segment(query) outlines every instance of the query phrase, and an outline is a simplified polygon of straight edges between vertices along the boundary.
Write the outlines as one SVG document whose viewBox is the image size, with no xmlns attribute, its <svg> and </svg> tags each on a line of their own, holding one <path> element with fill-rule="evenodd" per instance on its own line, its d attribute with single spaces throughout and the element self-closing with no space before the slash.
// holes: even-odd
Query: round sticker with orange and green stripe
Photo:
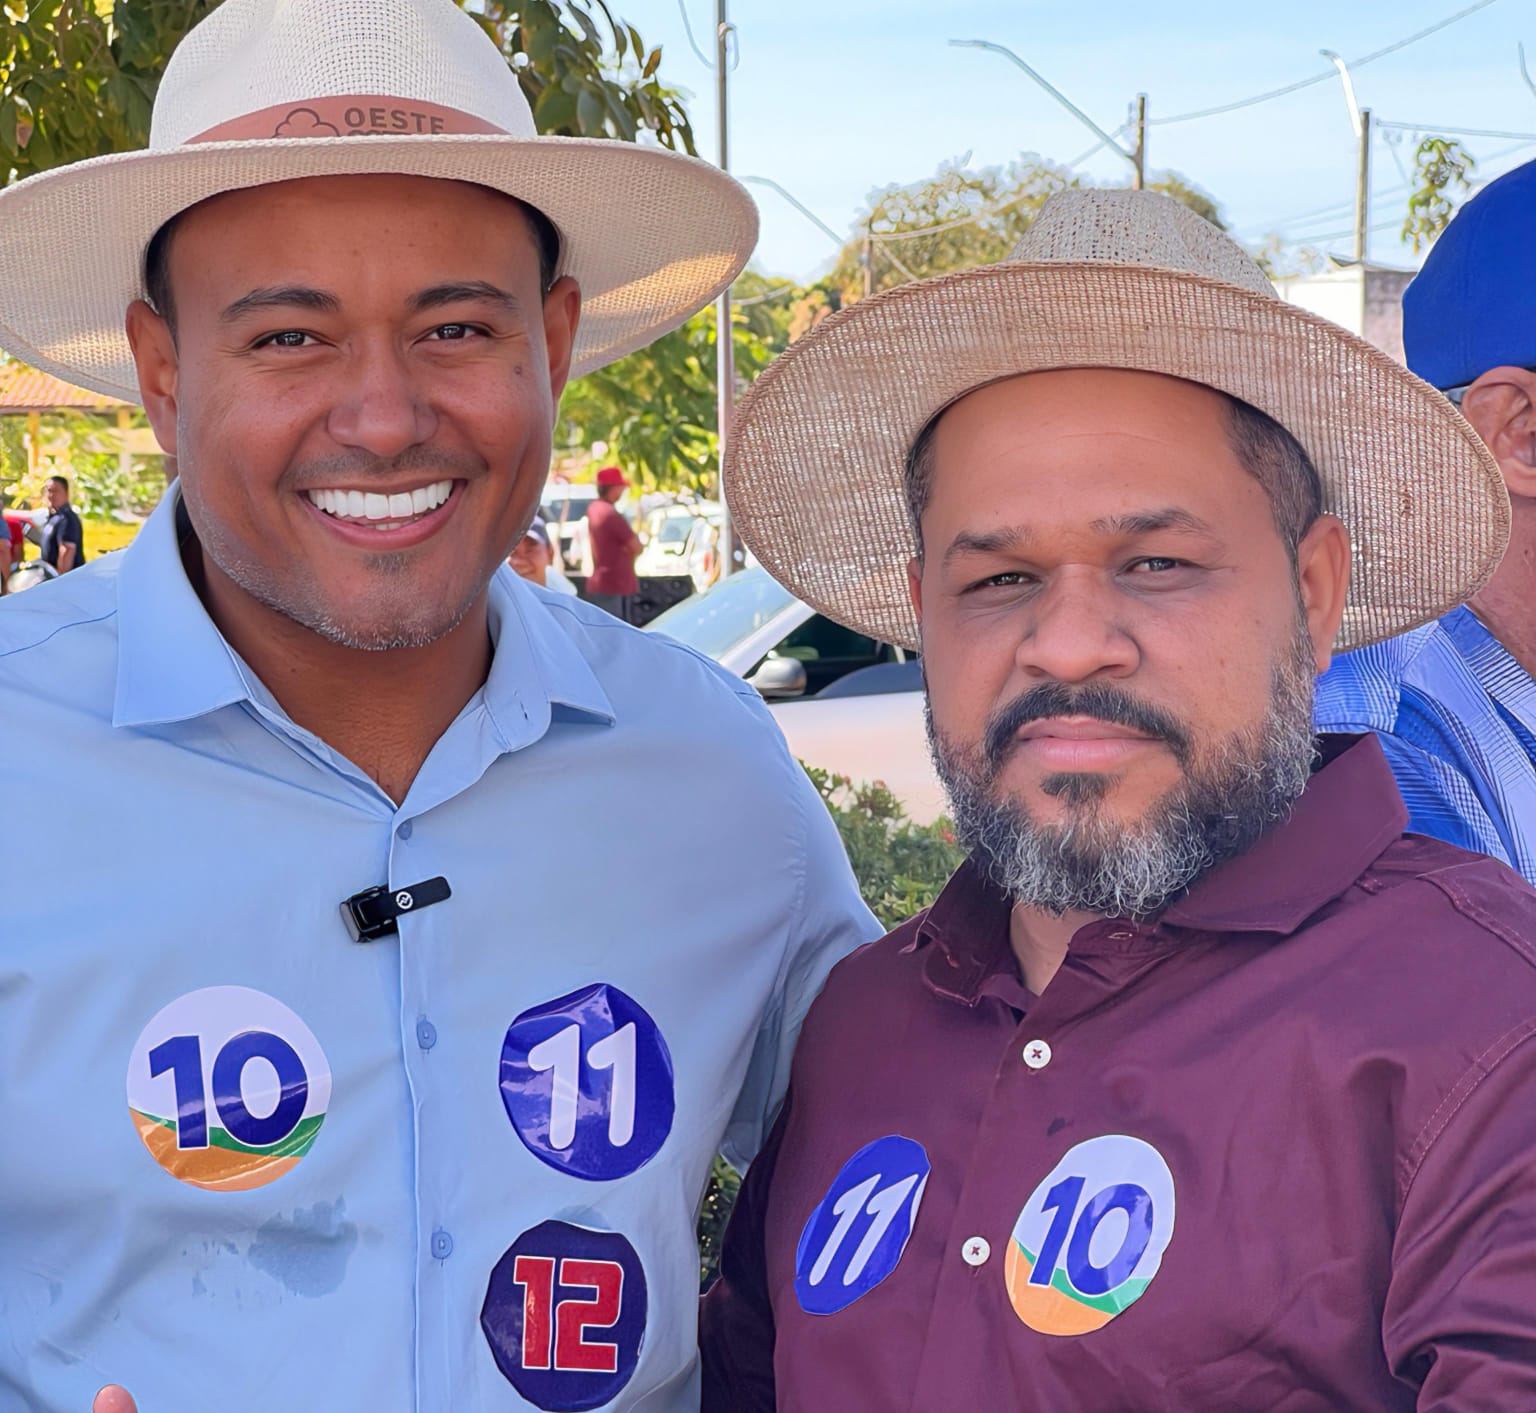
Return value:
<svg viewBox="0 0 1536 1413">
<path fill-rule="evenodd" d="M 180 997 L 159 1011 L 142 1032 L 130 1058 L 126 1087 L 130 1114 L 144 1144 L 159 1165 L 182 1182 L 214 1191 L 242 1191 L 266 1185 L 295 1167 L 314 1143 L 328 1108 L 332 1081 L 329 1065 L 317 1039 L 292 1010 L 269 995 L 243 986 L 205 988 Z"/>
<path fill-rule="evenodd" d="M 1070 1149 L 1037 1187 L 1015 1223 L 1005 1256 L 1004 1277 L 1013 1309 L 1028 1327 L 1048 1335 L 1082 1335 L 1103 1327 L 1142 1297 L 1156 1274 L 1174 1231 L 1175 1191 L 1172 1175 L 1162 1155 L 1146 1141 L 1123 1135 L 1106 1135 L 1082 1142 Z"/>
</svg>

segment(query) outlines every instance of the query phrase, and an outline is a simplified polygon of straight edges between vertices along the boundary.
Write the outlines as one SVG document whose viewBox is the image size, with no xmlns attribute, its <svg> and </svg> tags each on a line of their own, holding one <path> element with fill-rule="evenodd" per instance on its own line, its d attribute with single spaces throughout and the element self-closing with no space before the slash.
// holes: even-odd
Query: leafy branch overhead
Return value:
<svg viewBox="0 0 1536 1413">
<path fill-rule="evenodd" d="M 1472 188 L 1471 176 L 1477 162 L 1458 140 L 1430 136 L 1422 140 L 1415 154 L 1415 172 L 1419 185 L 1408 198 L 1408 214 L 1402 228 L 1402 236 L 1416 254 L 1432 243 L 1449 222 L 1455 210 L 1457 198 L 1465 195 Z"/>
<path fill-rule="evenodd" d="M 0 184 L 83 159 L 146 146 L 153 98 L 170 53 L 186 32 L 215 7 L 219 0 L 5 0 L 0 9 Z M 541 132 L 559 135 L 635 139 L 644 131 L 664 146 L 694 153 L 694 135 L 680 96 L 658 78 L 661 50 L 647 46 L 638 31 L 612 14 L 604 0 L 492 0 L 475 18 L 494 39 L 516 73 Z"/>
</svg>

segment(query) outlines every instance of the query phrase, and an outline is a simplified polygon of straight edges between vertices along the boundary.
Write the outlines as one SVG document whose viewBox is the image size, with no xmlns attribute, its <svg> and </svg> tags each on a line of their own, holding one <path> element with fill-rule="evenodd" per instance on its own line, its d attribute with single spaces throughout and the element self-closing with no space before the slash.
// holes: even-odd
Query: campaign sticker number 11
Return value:
<svg viewBox="0 0 1536 1413">
<path fill-rule="evenodd" d="M 146 1147 L 162 1168 L 183 1182 L 214 1191 L 241 1191 L 266 1185 L 292 1169 L 312 1147 L 329 1106 L 331 1071 L 317 1039 L 293 1011 L 269 995 L 242 986 L 210 987 L 183 995 L 158 1012 L 141 1033 L 129 1060 L 127 1095 L 131 1117 Z"/>
</svg>

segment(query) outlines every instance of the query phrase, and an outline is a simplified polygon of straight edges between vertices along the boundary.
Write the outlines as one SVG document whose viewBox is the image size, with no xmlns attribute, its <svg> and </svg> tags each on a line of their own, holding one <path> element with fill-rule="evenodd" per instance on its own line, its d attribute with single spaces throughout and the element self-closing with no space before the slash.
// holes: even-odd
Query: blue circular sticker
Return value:
<svg viewBox="0 0 1536 1413">
<path fill-rule="evenodd" d="M 500 1088 L 505 1109 L 522 1142 L 538 1159 L 571 1176 L 590 1181 L 611 1181 L 635 1172 L 659 1152 L 671 1129 L 675 1108 L 673 1068 L 669 1050 L 656 1024 L 640 1004 L 616 987 L 597 983 L 521 1013 L 507 1030 L 500 1061 Z"/>
<path fill-rule="evenodd" d="M 492 1269 L 481 1314 L 481 1326 L 500 1371 L 528 1403 L 545 1410 L 591 1410 L 612 1401 L 633 1377 L 644 1339 L 647 1315 L 647 1286 L 639 1257 L 626 1238 L 615 1232 L 590 1229 L 550 1220 L 522 1233 Z"/>
<path fill-rule="evenodd" d="M 892 1134 L 864 1146 L 845 1163 L 805 1225 L 797 1247 L 795 1289 L 800 1306 L 807 1314 L 828 1315 L 841 1311 L 886 1279 L 896 1268 L 914 1227 L 931 1165 L 921 1143 Z"/>
</svg>

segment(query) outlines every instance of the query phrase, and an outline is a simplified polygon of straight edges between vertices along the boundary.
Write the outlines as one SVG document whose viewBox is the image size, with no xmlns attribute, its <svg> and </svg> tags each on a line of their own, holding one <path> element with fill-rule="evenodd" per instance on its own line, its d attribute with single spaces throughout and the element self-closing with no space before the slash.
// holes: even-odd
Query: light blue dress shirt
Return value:
<svg viewBox="0 0 1536 1413">
<path fill-rule="evenodd" d="M 1437 621 L 1381 643 L 1341 655 L 1319 682 L 1313 714 L 1320 730 L 1378 732 L 1409 812 L 1411 829 L 1506 862 L 1536 885 L 1536 681 L 1468 608 L 1459 608 Z"/>
<path fill-rule="evenodd" d="M 695 1212 L 717 1148 L 739 1163 L 754 1153 L 780 1100 L 800 1019 L 833 963 L 881 930 L 859 899 L 834 827 L 753 691 L 689 650 L 499 572 L 489 598 L 495 653 L 489 679 L 442 736 L 398 809 L 365 773 L 292 721 L 220 636 L 182 572 L 172 495 L 128 550 L 0 604 L 0 702 L 11 786 L 30 805 L 10 827 L 8 921 L 0 945 L 0 1411 L 84 1413 L 102 1382 L 123 1382 L 146 1413 L 445 1413 L 544 1407 L 676 1412 L 697 1407 Z M 401 891 L 441 875 L 452 897 L 400 915 L 398 936 L 358 944 L 342 924 L 341 900 L 374 884 Z"/>
</svg>

